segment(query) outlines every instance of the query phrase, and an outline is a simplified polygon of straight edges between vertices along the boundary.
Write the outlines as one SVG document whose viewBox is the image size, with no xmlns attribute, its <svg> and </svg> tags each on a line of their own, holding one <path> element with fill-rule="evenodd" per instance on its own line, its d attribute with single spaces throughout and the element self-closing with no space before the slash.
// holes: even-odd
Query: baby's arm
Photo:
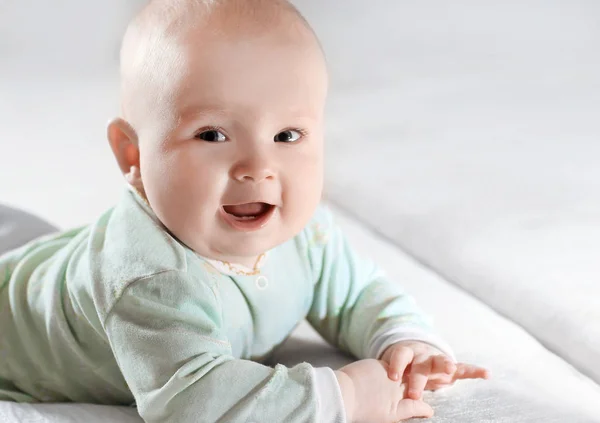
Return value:
<svg viewBox="0 0 600 423">
<path fill-rule="evenodd" d="M 401 341 L 421 341 L 432 345 L 453 358 L 453 354 L 450 348 L 433 330 L 428 317 L 418 307 L 411 296 L 407 295 L 398 283 L 389 281 L 373 263 L 360 257 L 349 244 L 341 230 L 335 223 L 332 215 L 327 208 L 321 206 L 305 233 L 313 275 L 316 282 L 313 302 L 308 317 L 309 322 L 329 342 L 361 359 L 368 358 L 379 359 L 388 346 Z"/>
<path fill-rule="evenodd" d="M 313 421 L 337 423 L 344 421 L 344 408 L 334 372 L 329 369 L 315 369 L 305 363 L 290 369 L 280 365 L 273 369 L 250 361 L 235 359 L 232 355 L 230 344 L 224 334 L 220 300 L 217 290 L 182 271 L 171 270 L 129 284 L 111 309 L 105 322 L 105 329 L 111 346 L 123 375 L 136 400 L 138 411 L 145 422 L 176 423 L 225 422 L 302 422 Z M 327 404 L 319 404 L 319 389 L 338 395 Z"/>
</svg>

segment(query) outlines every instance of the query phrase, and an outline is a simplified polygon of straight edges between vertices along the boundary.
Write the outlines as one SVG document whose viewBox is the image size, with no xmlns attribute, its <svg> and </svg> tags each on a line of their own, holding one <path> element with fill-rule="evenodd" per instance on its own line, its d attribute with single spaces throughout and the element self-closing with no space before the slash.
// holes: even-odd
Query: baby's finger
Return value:
<svg viewBox="0 0 600 423">
<path fill-rule="evenodd" d="M 424 389 L 430 376 L 433 359 L 428 358 L 420 362 L 416 360 L 411 364 L 411 371 L 408 377 L 408 397 L 416 400 L 421 398 Z"/>
<path fill-rule="evenodd" d="M 394 351 L 390 359 L 390 366 L 388 372 L 388 377 L 392 380 L 396 381 L 400 380 L 405 371 L 407 366 L 411 363 L 414 357 L 414 351 L 410 348 L 401 348 L 394 349 Z"/>
<path fill-rule="evenodd" d="M 454 377 L 455 380 L 464 379 L 479 379 L 477 378 L 486 379 L 490 379 L 490 373 L 487 369 L 476 366 L 463 363 L 459 363 L 455 372 Z"/>
<path fill-rule="evenodd" d="M 457 369 L 453 361 L 447 356 L 440 355 L 433 357 L 432 373 L 437 374 L 445 374 L 450 375 L 454 374 Z"/>
<path fill-rule="evenodd" d="M 404 420 L 416 417 L 420 417 L 429 418 L 433 416 L 434 412 L 432 408 L 426 403 L 420 400 L 402 399 L 398 404 L 396 415 L 393 420 Z"/>
</svg>

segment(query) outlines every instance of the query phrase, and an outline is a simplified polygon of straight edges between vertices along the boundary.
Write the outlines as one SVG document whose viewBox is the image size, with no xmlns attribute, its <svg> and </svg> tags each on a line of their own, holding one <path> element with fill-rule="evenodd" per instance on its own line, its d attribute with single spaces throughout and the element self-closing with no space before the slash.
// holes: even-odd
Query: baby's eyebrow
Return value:
<svg viewBox="0 0 600 423">
<path fill-rule="evenodd" d="M 179 114 L 177 121 L 180 126 L 198 120 L 217 117 L 221 118 L 225 117 L 230 120 L 238 121 L 239 116 L 236 116 L 236 111 L 221 106 L 207 105 L 198 106 L 196 105 L 184 107 Z M 295 125 L 309 125 L 320 119 L 317 111 L 312 110 L 303 112 L 299 109 L 293 108 L 287 111 L 279 110 L 277 119 L 286 120 Z"/>
<path fill-rule="evenodd" d="M 207 106 L 191 106 L 183 109 L 180 114 L 180 121 L 187 121 L 204 117 L 204 116 L 225 115 L 229 112 L 227 109 L 221 107 Z"/>
</svg>

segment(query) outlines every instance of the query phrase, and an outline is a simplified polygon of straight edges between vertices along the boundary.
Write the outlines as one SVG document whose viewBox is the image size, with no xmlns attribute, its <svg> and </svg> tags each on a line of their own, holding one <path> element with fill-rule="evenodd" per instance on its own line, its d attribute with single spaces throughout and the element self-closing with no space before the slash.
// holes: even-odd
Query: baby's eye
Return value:
<svg viewBox="0 0 600 423">
<path fill-rule="evenodd" d="M 208 130 L 203 132 L 196 135 L 195 137 L 202 140 L 209 142 L 223 142 L 227 140 L 227 137 L 219 131 L 217 130 Z"/>
<path fill-rule="evenodd" d="M 275 136 L 274 140 L 277 142 L 291 143 L 296 141 L 300 139 L 302 135 L 299 131 L 295 130 L 287 130 L 282 132 L 281 132 Z"/>
</svg>

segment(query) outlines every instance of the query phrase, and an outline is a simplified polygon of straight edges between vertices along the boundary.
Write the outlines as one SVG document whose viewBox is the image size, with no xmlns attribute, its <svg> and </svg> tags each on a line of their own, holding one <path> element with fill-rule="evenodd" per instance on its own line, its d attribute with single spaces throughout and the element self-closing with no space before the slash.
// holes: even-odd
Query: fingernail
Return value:
<svg viewBox="0 0 600 423">
<path fill-rule="evenodd" d="M 393 381 L 394 380 L 398 380 L 399 376 L 398 373 L 392 373 L 391 377 Z"/>
</svg>

